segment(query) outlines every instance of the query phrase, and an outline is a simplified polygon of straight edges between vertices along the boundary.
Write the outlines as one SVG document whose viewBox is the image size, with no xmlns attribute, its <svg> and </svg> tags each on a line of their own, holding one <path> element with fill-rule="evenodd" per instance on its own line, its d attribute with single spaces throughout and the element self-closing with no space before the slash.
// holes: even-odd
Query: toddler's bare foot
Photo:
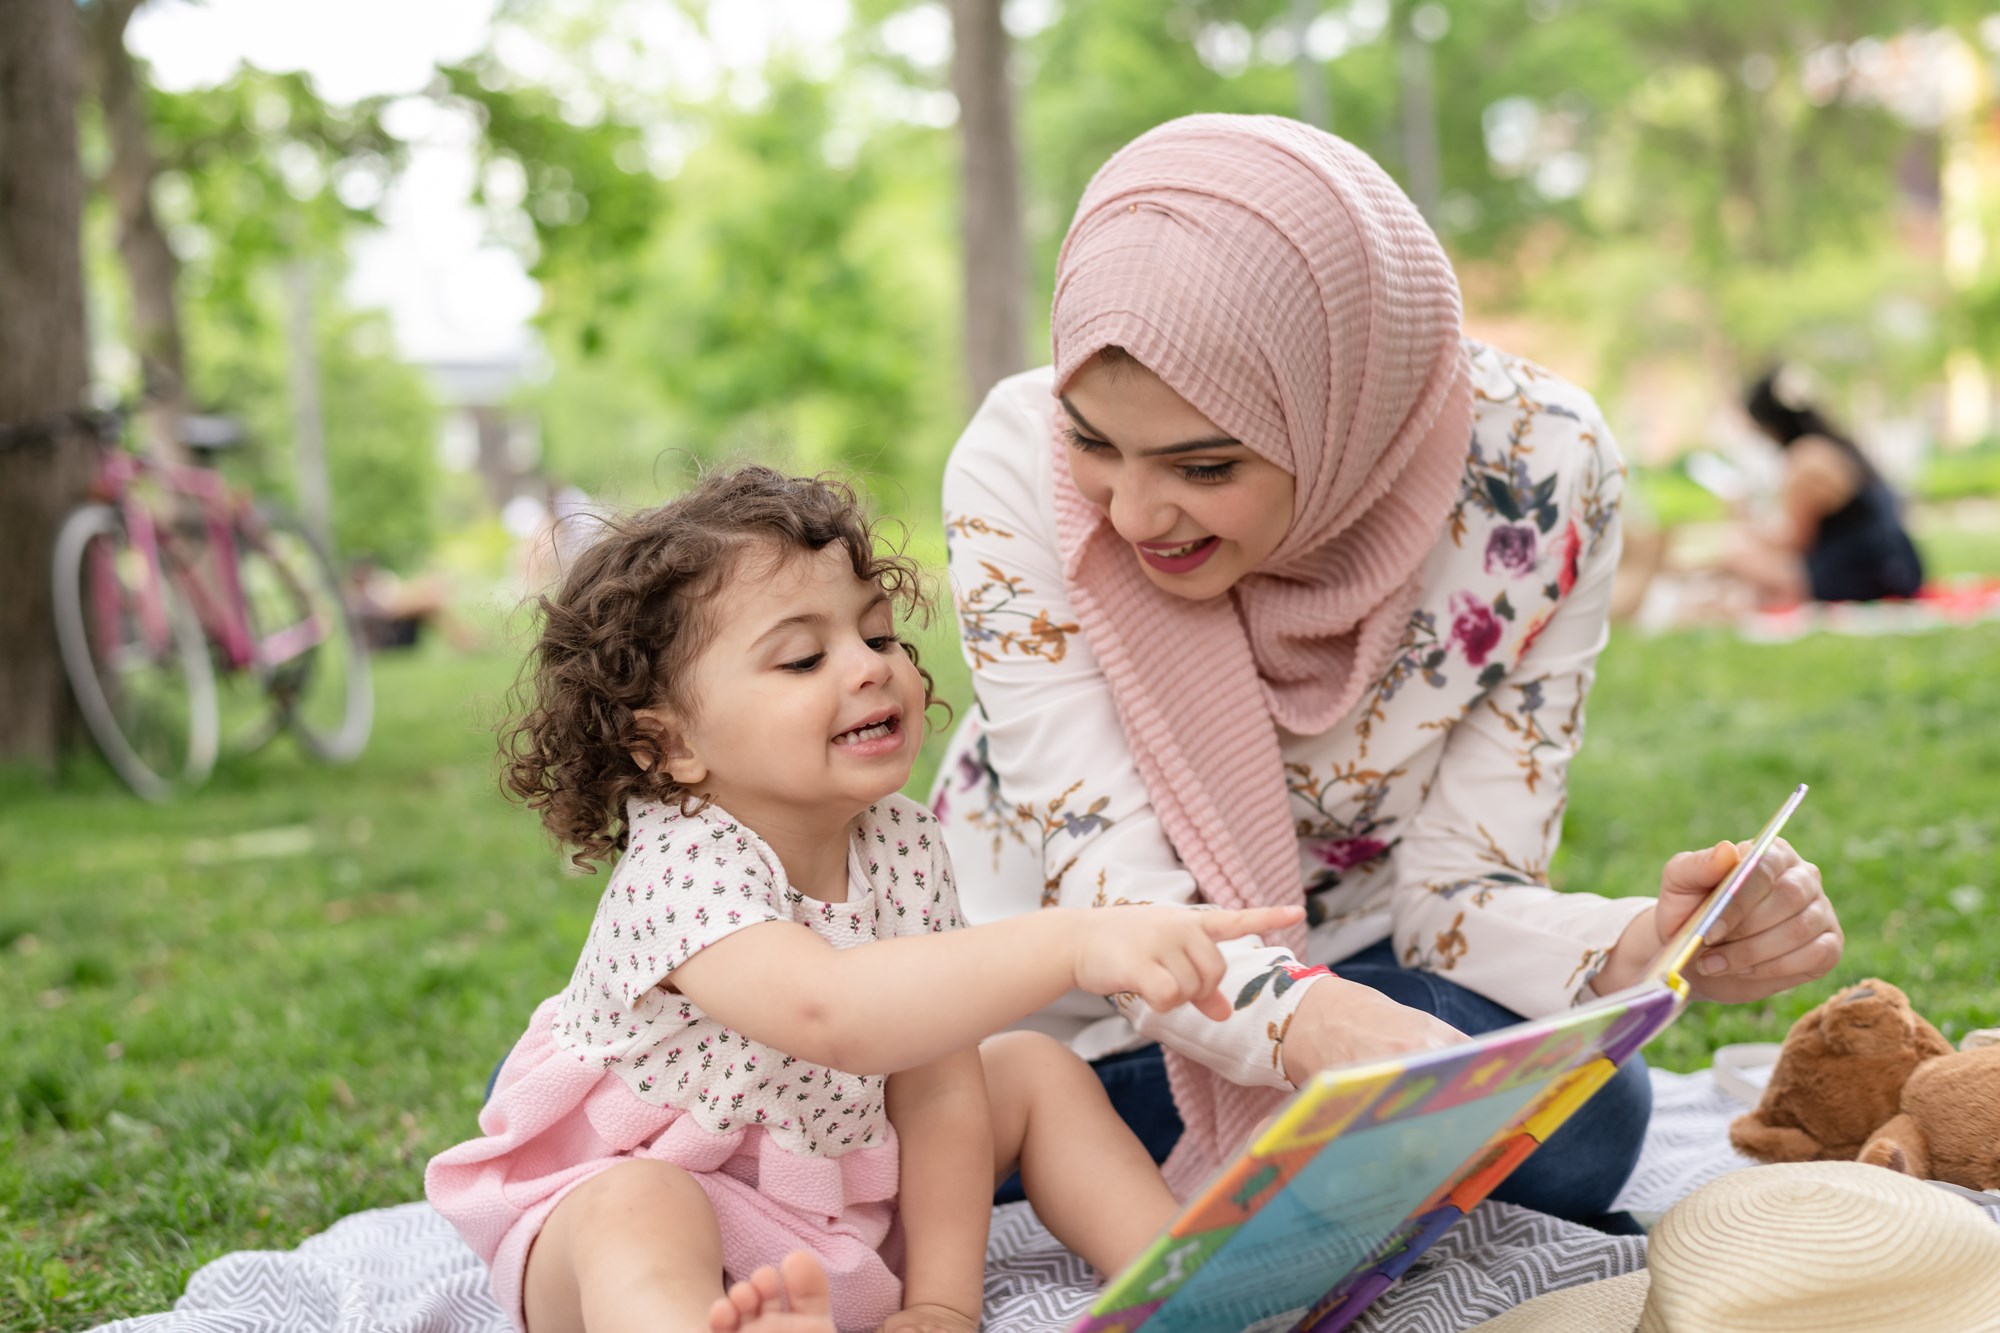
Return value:
<svg viewBox="0 0 2000 1333">
<path fill-rule="evenodd" d="M 824 1268 L 811 1251 L 796 1251 L 786 1256 L 776 1268 L 767 1266 L 757 1270 L 749 1280 L 732 1285 L 726 1296 L 713 1304 L 710 1315 L 711 1333 L 837 1333 L 830 1316 L 830 1292 Z"/>
</svg>

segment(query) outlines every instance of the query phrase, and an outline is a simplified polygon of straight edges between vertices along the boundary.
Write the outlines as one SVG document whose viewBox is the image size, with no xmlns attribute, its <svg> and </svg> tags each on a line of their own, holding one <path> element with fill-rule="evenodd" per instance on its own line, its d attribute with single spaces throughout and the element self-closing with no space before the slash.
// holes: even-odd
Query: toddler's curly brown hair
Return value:
<svg viewBox="0 0 2000 1333">
<path fill-rule="evenodd" d="M 615 857 L 626 845 L 625 807 L 628 797 L 686 805 L 696 796 L 671 778 L 664 765 L 639 762 L 659 752 L 659 741 L 636 711 L 654 707 L 689 716 L 700 704 L 685 693 L 690 669 L 708 642 L 713 625 L 704 609 L 748 555 L 763 550 L 782 559 L 839 544 L 858 579 L 879 585 L 897 608 L 898 621 L 927 621 L 931 606 L 919 565 L 887 542 L 849 484 L 829 477 L 800 478 L 755 465 L 714 472 L 666 505 L 622 518 L 604 518 L 602 535 L 577 557 L 554 596 L 538 597 L 540 630 L 515 686 L 513 715 L 500 734 L 503 790 L 539 812 L 545 827 L 560 842 L 576 849 L 570 860 L 583 869 Z M 938 703 L 932 678 L 920 665 L 927 709 Z M 914 663 L 916 647 L 901 640 Z"/>
</svg>

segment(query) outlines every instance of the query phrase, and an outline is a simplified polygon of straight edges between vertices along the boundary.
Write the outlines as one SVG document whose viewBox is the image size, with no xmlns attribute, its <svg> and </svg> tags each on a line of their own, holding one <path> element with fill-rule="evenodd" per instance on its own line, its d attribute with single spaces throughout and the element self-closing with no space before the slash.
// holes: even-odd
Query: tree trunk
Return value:
<svg viewBox="0 0 2000 1333">
<path fill-rule="evenodd" d="M 958 103 L 963 152 L 964 337 L 967 392 L 974 408 L 995 383 L 1025 367 L 1025 263 L 1008 61 L 1009 40 L 1001 20 L 1002 0 L 951 0 L 954 47 L 951 78 Z"/>
<path fill-rule="evenodd" d="M 1432 51 L 1428 41 L 1410 28 L 1406 17 L 1397 34 L 1399 65 L 1400 113 L 1405 190 L 1431 227 L 1439 226 L 1441 175 Z"/>
<path fill-rule="evenodd" d="M 18 428 L 0 434 L 0 759 L 52 764 L 65 729 L 69 703 L 55 644 L 50 594 L 52 545 L 62 516 L 85 492 L 94 456 L 79 431 L 61 428 L 23 435 L 17 430 L 59 420 L 82 405 L 87 382 L 84 285 L 80 232 L 84 188 L 76 140 L 76 110 L 82 75 L 82 53 L 74 0 L 0 0 L 0 426 Z"/>
<path fill-rule="evenodd" d="M 1330 103 L 1325 67 L 1310 51 L 1309 32 L 1320 10 L 1319 0 L 1291 0 L 1288 19 L 1294 43 L 1294 65 L 1299 105 L 1299 117 L 1304 123 L 1329 131 L 1332 125 Z"/>
<path fill-rule="evenodd" d="M 152 205 L 151 190 L 160 168 L 150 142 L 143 88 L 124 41 L 130 18 L 143 0 L 98 0 L 80 8 L 89 32 L 90 68 L 112 153 L 101 183 L 117 217 L 117 243 L 130 286 L 133 344 L 141 365 L 146 433 L 156 455 L 178 462 L 188 461 L 179 441 L 179 421 L 186 411 L 185 366 L 176 288 L 179 266 Z"/>
</svg>

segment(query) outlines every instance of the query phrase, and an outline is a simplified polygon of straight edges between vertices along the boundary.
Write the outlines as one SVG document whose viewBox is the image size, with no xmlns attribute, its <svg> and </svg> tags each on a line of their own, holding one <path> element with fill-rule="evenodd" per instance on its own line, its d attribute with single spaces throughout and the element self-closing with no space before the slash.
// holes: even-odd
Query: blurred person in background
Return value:
<svg viewBox="0 0 2000 1333">
<path fill-rule="evenodd" d="M 441 579 L 433 575 L 408 581 L 379 563 L 371 553 L 360 553 L 350 560 L 344 582 L 345 598 L 368 647 L 374 651 L 415 647 L 423 626 L 442 614 L 448 595 Z"/>
<path fill-rule="evenodd" d="M 450 582 L 441 572 L 425 572 L 406 578 L 379 563 L 372 553 L 361 553 L 351 560 L 344 581 L 343 596 L 370 651 L 405 649 L 416 647 L 426 626 L 434 626 L 452 647 L 464 652 L 479 647 L 480 635 L 453 612 Z"/>
<path fill-rule="evenodd" d="M 1743 518 L 1731 534 L 1721 561 L 1722 569 L 1749 587 L 1762 607 L 1788 606 L 1804 601 L 1868 601 L 1915 596 L 1924 580 L 1920 557 L 1901 519 L 1898 499 L 1875 467 L 1848 436 L 1834 426 L 1817 406 L 1810 377 L 1797 365 L 1775 367 L 1748 387 L 1743 405 L 1758 429 L 1784 452 L 1777 498 L 1780 513 L 1760 522 Z"/>
</svg>

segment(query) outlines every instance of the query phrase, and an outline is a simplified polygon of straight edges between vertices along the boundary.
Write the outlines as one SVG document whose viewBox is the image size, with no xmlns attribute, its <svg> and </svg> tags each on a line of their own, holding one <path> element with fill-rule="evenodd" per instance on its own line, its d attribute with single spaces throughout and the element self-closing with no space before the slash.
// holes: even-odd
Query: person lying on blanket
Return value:
<svg viewBox="0 0 2000 1333">
<path fill-rule="evenodd" d="M 1306 904 L 1307 925 L 1227 945 L 1226 1022 L 1073 994 L 1035 1022 L 1090 1060 L 1178 1186 L 1224 1162 L 1281 1097 L 1326 1068 L 1551 1014 L 1630 984 L 1733 861 L 1721 846 L 1668 860 L 1659 899 L 1554 891 L 1548 882 L 1618 561 L 1624 465 L 1592 397 L 1543 368 L 1463 335 L 1458 285 L 1439 239 L 1379 164 L 1338 137 L 1280 117 L 1198 115 L 1153 128 L 1117 152 L 1085 189 L 1055 265 L 1050 365 L 1000 382 L 953 448 L 942 492 L 962 638 L 978 700 L 947 751 L 931 801 L 953 853 L 969 918 L 983 924 L 1057 904 Z M 1826 974 L 1840 956 L 1843 936 L 1816 869 L 1781 841 L 1698 966 L 1697 993 L 1721 1001 L 1751 1001 Z M 1644 1062 L 1633 1060 L 1493 1197 L 1610 1229 L 1634 1227 L 1611 1207 L 1641 1148 L 1650 1100 Z"/>
<path fill-rule="evenodd" d="M 1081 1058 L 1033 1032 L 983 1039 L 1076 988 L 1225 1016 L 1218 941 L 1296 925 L 1303 909 L 1058 911 L 965 929 L 936 817 L 902 796 L 935 698 L 898 624 L 921 600 L 917 567 L 884 549 L 848 487 L 750 467 L 711 475 L 672 503 L 608 527 L 548 599 L 525 679 L 528 707 L 506 735 L 506 781 L 582 865 L 617 858 L 569 986 L 537 1007 L 478 1119 L 483 1135 L 434 1157 L 425 1173 L 428 1198 L 488 1264 L 498 1305 L 526 1333 L 618 1330 L 973 1330 L 979 1325 L 991 1191 L 1017 1169 L 1050 1232 L 1104 1273 L 1131 1261 L 1177 1210 L 1158 1170 Z"/>
</svg>

